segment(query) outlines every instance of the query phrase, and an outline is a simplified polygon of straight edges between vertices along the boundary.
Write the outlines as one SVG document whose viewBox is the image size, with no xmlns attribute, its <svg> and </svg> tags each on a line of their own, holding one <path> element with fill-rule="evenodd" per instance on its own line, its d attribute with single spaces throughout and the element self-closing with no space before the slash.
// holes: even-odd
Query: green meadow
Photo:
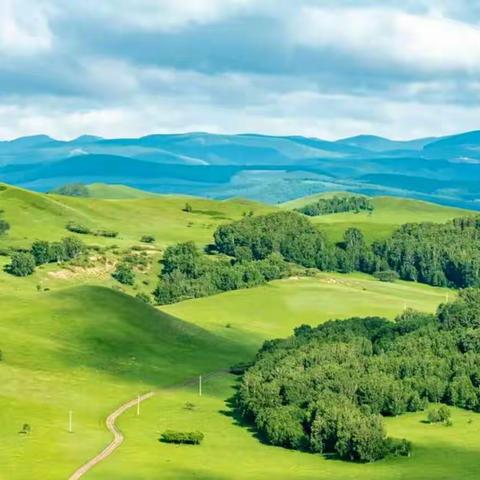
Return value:
<svg viewBox="0 0 480 480">
<path fill-rule="evenodd" d="M 453 427 L 424 425 L 422 414 L 410 414 L 386 420 L 389 433 L 409 438 L 414 444 L 413 457 L 382 461 L 369 465 L 357 465 L 264 445 L 234 418 L 228 402 L 234 391 L 236 377 L 222 372 L 234 363 L 251 360 L 264 340 L 291 335 L 294 327 L 304 324 L 316 325 L 332 318 L 377 315 L 393 318 L 407 307 L 432 312 L 455 292 L 408 282 L 383 283 L 363 274 L 348 275 L 321 273 L 314 277 L 297 277 L 276 281 L 267 285 L 184 302 L 156 309 L 134 298 L 136 290 L 127 287 L 121 292 L 106 270 L 68 272 L 63 266 L 49 265 L 38 269 L 30 278 L 17 278 L 0 271 L 0 480 L 63 479 L 108 444 L 111 438 L 104 425 L 105 417 L 119 405 L 141 393 L 155 389 L 157 395 L 143 404 L 140 417 L 129 411 L 118 422 L 127 439 L 117 452 L 84 477 L 94 479 L 255 479 L 259 478 L 418 479 L 479 478 L 480 416 L 453 409 Z M 143 290 L 153 289 L 162 247 L 173 242 L 193 240 L 202 245 L 210 242 L 216 225 L 240 218 L 246 212 L 264 213 L 277 208 L 239 199 L 216 201 L 188 197 L 160 196 L 121 199 L 74 198 L 40 194 L 10 187 L 0 193 L 0 206 L 13 229 L 0 240 L 0 247 L 29 246 L 34 239 L 57 240 L 68 234 L 64 227 L 68 221 L 82 222 L 91 227 L 119 230 L 119 238 L 109 239 L 85 235 L 80 237 L 89 245 L 99 244 L 122 250 L 139 244 L 140 235 L 153 234 L 155 238 L 152 268 L 138 279 L 151 282 Z M 425 220 L 444 221 L 460 214 L 458 210 L 414 202 L 381 198 L 371 218 L 376 218 L 371 239 L 396 226 L 390 215 L 398 202 L 397 222 Z M 164 445 L 157 440 L 161 432 L 169 428 L 201 430 L 207 437 L 200 447 Z M 320 227 L 336 237 L 355 221 L 358 226 L 361 213 L 337 222 L 341 214 L 321 218 Z M 219 374 L 205 378 L 203 396 L 199 397 L 195 384 L 185 387 L 174 386 L 212 371 Z M 73 412 L 73 433 L 68 432 L 68 412 Z M 19 433 L 25 423 L 32 427 L 29 435 Z M 194 207 L 192 213 L 181 210 L 187 201 Z M 186 401 L 195 404 L 194 410 L 185 409 Z M 0 257 L 0 268 L 8 262 L 7 257 Z"/>
</svg>

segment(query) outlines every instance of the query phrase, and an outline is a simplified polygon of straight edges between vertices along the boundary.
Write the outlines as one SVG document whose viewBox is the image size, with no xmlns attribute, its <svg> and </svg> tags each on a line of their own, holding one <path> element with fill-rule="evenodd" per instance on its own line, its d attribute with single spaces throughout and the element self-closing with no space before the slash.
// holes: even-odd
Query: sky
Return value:
<svg viewBox="0 0 480 480">
<path fill-rule="evenodd" d="M 106 137 L 131 137 L 154 133 L 186 132 L 292 134 L 332 139 L 359 134 L 374 134 L 400 139 L 441 135 L 480 129 L 480 0 L 467 0 L 73 0 L 0 0 L 0 140 L 41 133 L 65 140 L 89 133 Z"/>
</svg>

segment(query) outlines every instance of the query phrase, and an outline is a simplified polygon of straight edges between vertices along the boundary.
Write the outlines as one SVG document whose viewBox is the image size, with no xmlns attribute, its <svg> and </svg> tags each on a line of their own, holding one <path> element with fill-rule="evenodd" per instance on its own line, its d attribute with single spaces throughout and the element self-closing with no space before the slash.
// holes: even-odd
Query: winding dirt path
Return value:
<svg viewBox="0 0 480 480">
<path fill-rule="evenodd" d="M 69 480 L 77 480 L 79 479 L 96 465 L 112 454 L 124 441 L 124 436 L 118 429 L 116 425 L 116 420 L 124 413 L 133 407 L 137 406 L 138 401 L 142 402 L 152 397 L 156 392 L 150 392 L 133 399 L 119 407 L 119 408 L 109 415 L 106 421 L 107 429 L 113 434 L 114 438 L 110 444 L 100 453 L 85 464 L 69 477 Z"/>
<path fill-rule="evenodd" d="M 124 441 L 124 436 L 121 431 L 117 428 L 116 423 L 117 419 L 125 412 L 133 407 L 137 406 L 138 402 L 142 403 L 156 394 L 156 392 L 152 391 L 138 397 L 134 398 L 121 406 L 107 417 L 106 422 L 107 429 L 113 434 L 114 438 L 110 444 L 101 452 L 78 469 L 69 477 L 69 480 L 77 480 L 81 478 L 95 466 L 102 461 L 109 457 Z M 175 385 L 169 387 L 165 387 L 165 389 L 172 389 L 191 385 L 198 382 L 198 377 L 193 377 Z M 203 381 L 207 381 L 213 377 L 229 372 L 229 369 L 222 369 L 217 371 L 211 372 L 203 376 Z"/>
</svg>

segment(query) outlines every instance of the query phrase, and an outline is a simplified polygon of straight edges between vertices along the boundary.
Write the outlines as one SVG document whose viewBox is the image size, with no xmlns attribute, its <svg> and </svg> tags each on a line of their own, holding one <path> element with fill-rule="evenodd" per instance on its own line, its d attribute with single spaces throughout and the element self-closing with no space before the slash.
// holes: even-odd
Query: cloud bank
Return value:
<svg viewBox="0 0 480 480">
<path fill-rule="evenodd" d="M 74 2 L 55 0 L 2 0 L 0 8 L 0 139 L 44 132 L 58 138 L 70 138 L 86 133 L 107 136 L 134 136 L 156 132 L 205 131 L 234 133 L 251 131 L 273 134 L 301 134 L 325 138 L 337 138 L 364 132 L 402 138 L 444 134 L 480 128 L 480 25 L 480 7 L 476 2 L 464 0 L 372 1 L 254 0 L 115 0 Z"/>
</svg>

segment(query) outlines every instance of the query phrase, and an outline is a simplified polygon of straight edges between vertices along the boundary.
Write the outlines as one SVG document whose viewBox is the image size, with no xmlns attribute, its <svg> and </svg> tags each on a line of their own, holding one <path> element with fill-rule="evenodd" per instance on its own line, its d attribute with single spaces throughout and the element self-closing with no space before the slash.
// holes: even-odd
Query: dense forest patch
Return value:
<svg viewBox="0 0 480 480">
<path fill-rule="evenodd" d="M 341 196 L 337 195 L 330 198 L 322 198 L 296 209 L 299 212 L 309 216 L 315 216 L 346 212 L 374 211 L 374 205 L 368 197 L 362 196 Z"/>
<path fill-rule="evenodd" d="M 287 339 L 267 341 L 257 355 L 254 365 L 244 374 L 237 397 L 238 409 L 244 417 L 252 421 L 263 438 L 271 444 L 321 453 L 333 453 L 344 459 L 358 461 L 374 461 L 392 453 L 404 455 L 409 453 L 408 440 L 387 439 L 383 423 L 382 416 L 393 416 L 425 409 L 429 402 L 438 402 L 480 412 L 480 289 L 461 290 L 458 301 L 441 305 L 435 315 L 406 311 L 393 322 L 378 317 L 360 318 L 328 322 L 315 328 L 304 326 L 295 329 L 295 335 Z"/>
</svg>

